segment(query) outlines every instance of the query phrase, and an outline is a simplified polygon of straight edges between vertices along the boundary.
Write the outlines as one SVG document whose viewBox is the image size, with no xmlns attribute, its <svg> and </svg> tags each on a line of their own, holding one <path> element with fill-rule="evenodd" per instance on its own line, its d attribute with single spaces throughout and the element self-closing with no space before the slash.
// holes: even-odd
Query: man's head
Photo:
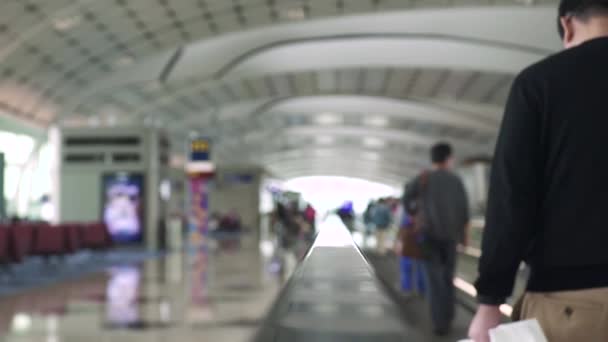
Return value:
<svg viewBox="0 0 608 342">
<path fill-rule="evenodd" d="M 558 30 L 566 48 L 570 48 L 578 45 L 588 40 L 602 36 L 608 35 L 608 0 L 561 0 L 560 3 L 558 17 Z"/>
<path fill-rule="evenodd" d="M 451 145 L 449 143 L 441 142 L 434 145 L 431 150 L 431 160 L 434 166 L 440 168 L 451 168 L 453 163 L 453 153 Z"/>
</svg>

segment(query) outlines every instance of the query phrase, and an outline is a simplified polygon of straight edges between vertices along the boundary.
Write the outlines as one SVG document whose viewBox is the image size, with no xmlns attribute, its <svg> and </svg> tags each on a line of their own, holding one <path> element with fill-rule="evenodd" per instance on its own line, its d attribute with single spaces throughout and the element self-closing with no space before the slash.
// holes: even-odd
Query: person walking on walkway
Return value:
<svg viewBox="0 0 608 342">
<path fill-rule="evenodd" d="M 376 242 L 377 252 L 381 255 L 386 254 L 386 236 L 387 232 L 390 228 L 392 221 L 392 214 L 391 209 L 388 204 L 386 199 L 382 198 L 378 202 L 374 207 L 373 212 L 373 222 L 375 227 L 376 237 Z"/>
<path fill-rule="evenodd" d="M 566 49 L 524 70 L 515 79 L 507 103 L 493 161 L 485 229 L 476 285 L 480 307 L 470 327 L 469 335 L 477 342 L 489 341 L 488 331 L 498 325 L 501 318 L 499 307 L 511 295 L 520 263 L 525 261 L 531 270 L 521 308 L 521 319 L 537 318 L 550 342 L 575 341 L 608 341 L 608 230 L 606 226 L 608 183 L 608 159 L 603 157 L 608 123 L 607 109 L 608 51 L 608 0 L 562 0 L 559 6 L 558 27 Z"/>
<path fill-rule="evenodd" d="M 419 231 L 425 273 L 432 320 L 435 334 L 444 336 L 450 332 L 455 310 L 455 296 L 453 283 L 456 261 L 456 254 L 457 244 L 465 241 L 465 232 L 469 219 L 469 212 L 467 195 L 461 179 L 451 171 L 453 163 L 452 147 L 446 143 L 438 143 L 430 149 L 433 169 L 424 172 L 407 185 L 404 194 L 403 202 L 408 214 L 416 219 L 415 229 Z"/>
</svg>

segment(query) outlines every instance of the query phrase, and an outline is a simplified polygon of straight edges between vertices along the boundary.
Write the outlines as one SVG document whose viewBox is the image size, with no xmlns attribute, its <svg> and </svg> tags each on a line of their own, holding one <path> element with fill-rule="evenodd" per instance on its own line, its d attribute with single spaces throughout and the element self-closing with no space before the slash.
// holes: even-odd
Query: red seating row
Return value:
<svg viewBox="0 0 608 342">
<path fill-rule="evenodd" d="M 42 223 L 38 224 L 34 223 L 25 223 L 27 224 L 7 225 L 0 225 L 0 263 L 4 264 L 13 263 L 19 263 L 29 256 L 50 256 L 71 254 L 83 249 L 102 249 L 109 248 L 112 243 L 111 238 L 105 225 L 101 223 L 83 224 L 71 224 L 51 225 Z"/>
</svg>

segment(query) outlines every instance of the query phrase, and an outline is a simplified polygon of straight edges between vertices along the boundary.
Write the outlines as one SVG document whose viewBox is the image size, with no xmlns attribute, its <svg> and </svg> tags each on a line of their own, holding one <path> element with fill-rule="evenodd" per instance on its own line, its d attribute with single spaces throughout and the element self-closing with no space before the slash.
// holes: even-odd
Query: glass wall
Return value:
<svg viewBox="0 0 608 342">
<path fill-rule="evenodd" d="M 47 143 L 38 141 L 35 137 L 29 135 L 0 130 L 0 152 L 4 154 L 5 161 L 4 178 L 4 196 L 6 200 L 6 211 L 8 216 L 17 216 L 35 219 L 40 217 L 41 199 L 46 195 L 50 195 L 52 187 L 50 175 L 53 155 L 51 146 Z"/>
</svg>

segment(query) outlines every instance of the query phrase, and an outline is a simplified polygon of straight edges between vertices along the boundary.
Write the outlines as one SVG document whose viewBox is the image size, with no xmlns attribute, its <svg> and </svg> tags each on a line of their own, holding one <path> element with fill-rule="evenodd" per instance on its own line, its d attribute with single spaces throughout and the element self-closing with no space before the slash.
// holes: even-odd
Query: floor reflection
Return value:
<svg viewBox="0 0 608 342">
<path fill-rule="evenodd" d="M 212 244 L 187 253 L 176 253 L 134 265 L 116 265 L 99 274 L 8 297 L 0 298 L 0 334 L 2 341 L 86 342 L 101 341 L 203 341 L 210 340 L 232 341 L 248 341 L 267 311 L 280 287 L 280 282 L 269 271 L 269 259 L 261 253 L 257 241 L 245 238 L 238 249 L 223 249 Z"/>
</svg>

